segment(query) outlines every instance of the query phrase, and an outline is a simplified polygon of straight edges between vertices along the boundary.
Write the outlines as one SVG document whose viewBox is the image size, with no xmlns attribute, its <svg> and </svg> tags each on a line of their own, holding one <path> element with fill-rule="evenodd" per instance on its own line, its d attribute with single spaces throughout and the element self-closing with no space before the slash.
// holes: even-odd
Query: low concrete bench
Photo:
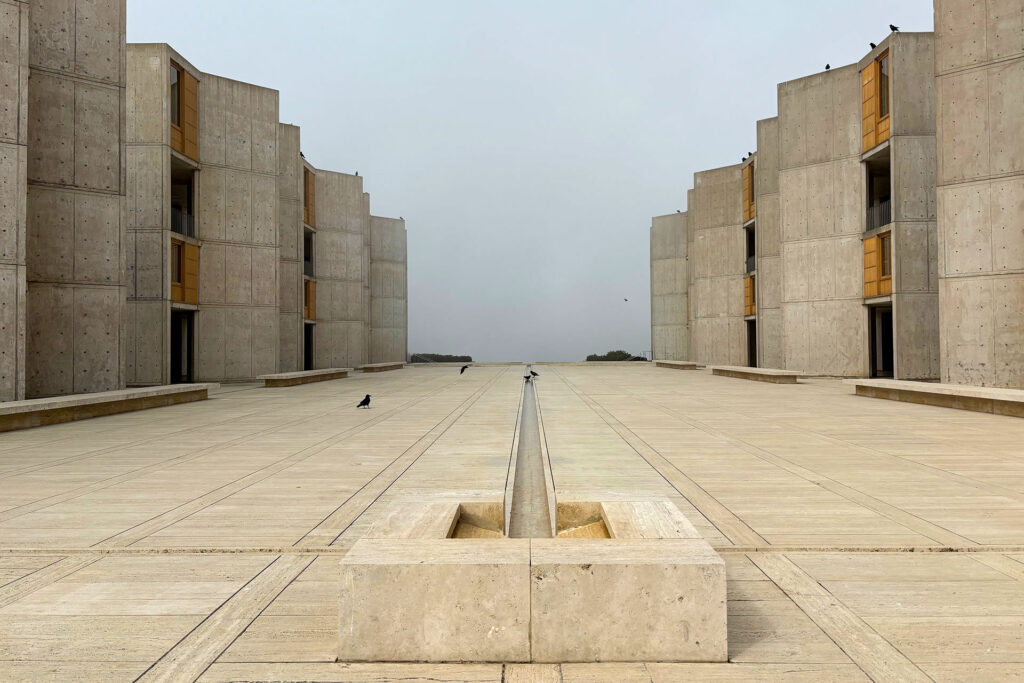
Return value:
<svg viewBox="0 0 1024 683">
<path fill-rule="evenodd" d="M 712 375 L 723 376 L 758 381 L 782 384 L 796 384 L 798 378 L 804 375 L 800 372 L 776 369 L 736 366 L 711 366 Z"/>
<path fill-rule="evenodd" d="M 345 378 L 352 369 L 348 368 L 329 368 L 323 369 L 261 375 L 255 379 L 262 381 L 265 387 L 286 387 L 315 382 Z"/>
<path fill-rule="evenodd" d="M 362 365 L 357 367 L 365 373 L 370 372 L 381 372 L 401 369 L 405 366 L 405 362 L 389 362 L 385 363 L 379 363 Z"/>
<path fill-rule="evenodd" d="M 10 431 L 74 421 L 96 417 L 208 399 L 208 390 L 218 388 L 218 384 L 198 383 L 136 388 L 112 391 L 0 403 L 0 432 Z"/>
<path fill-rule="evenodd" d="M 1024 417 L 1024 391 L 1020 390 L 887 379 L 850 379 L 843 382 L 854 386 L 856 395 L 945 407 L 1019 417 Z"/>
<path fill-rule="evenodd" d="M 654 362 L 656 367 L 665 368 L 669 368 L 681 370 L 695 370 L 699 367 L 696 362 L 682 361 L 675 361 L 655 360 Z"/>
</svg>

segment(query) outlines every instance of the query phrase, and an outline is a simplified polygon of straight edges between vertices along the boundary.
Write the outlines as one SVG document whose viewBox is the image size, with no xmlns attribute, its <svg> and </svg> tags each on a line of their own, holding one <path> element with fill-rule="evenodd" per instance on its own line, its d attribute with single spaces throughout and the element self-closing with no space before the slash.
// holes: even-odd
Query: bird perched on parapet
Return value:
<svg viewBox="0 0 1024 683">
<path fill-rule="evenodd" d="M 300 150 L 300 157 L 304 159 L 305 159 L 304 153 Z"/>
<path fill-rule="evenodd" d="M 754 153 L 752 152 L 748 152 L 748 158 L 752 157 Z"/>
<path fill-rule="evenodd" d="M 871 48 L 871 49 L 875 49 L 877 46 L 875 43 L 871 42 L 869 44 Z"/>
<path fill-rule="evenodd" d="M 533 377 L 538 377 L 539 375 L 539 373 L 535 373 L 537 372 L 531 370 L 529 374 Z"/>
<path fill-rule="evenodd" d="M 461 367 L 460 371 L 460 375 L 464 373 L 470 366 L 469 365 L 465 365 Z"/>
<path fill-rule="evenodd" d="M 371 400 L 371 395 L 367 394 L 357 405 L 357 408 L 369 408 Z"/>
<path fill-rule="evenodd" d="M 748 157 L 744 156 L 741 158 L 741 162 L 745 162 L 747 158 Z"/>
<path fill-rule="evenodd" d="M 827 63 L 825 66 L 825 69 L 826 71 L 830 70 L 830 64 Z"/>
<path fill-rule="evenodd" d="M 899 32 L 899 27 L 892 24 L 890 24 L 889 27 L 892 32 Z"/>
<path fill-rule="evenodd" d="M 359 176 L 359 172 L 357 171 L 355 171 L 355 176 Z"/>
<path fill-rule="evenodd" d="M 681 213 L 681 210 L 678 210 L 677 208 L 676 213 Z"/>
<path fill-rule="evenodd" d="M 404 217 L 400 216 L 399 219 L 404 221 Z"/>
</svg>

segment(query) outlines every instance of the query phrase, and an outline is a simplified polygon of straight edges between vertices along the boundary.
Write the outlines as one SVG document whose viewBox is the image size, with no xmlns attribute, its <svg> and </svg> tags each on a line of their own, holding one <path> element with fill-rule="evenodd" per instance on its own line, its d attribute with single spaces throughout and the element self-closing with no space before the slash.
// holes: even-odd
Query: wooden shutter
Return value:
<svg viewBox="0 0 1024 683">
<path fill-rule="evenodd" d="M 304 168 L 304 222 L 312 227 L 316 227 L 315 198 L 315 174 L 308 169 Z"/>
<path fill-rule="evenodd" d="M 880 295 L 879 286 L 880 265 L 879 254 L 879 238 L 877 236 L 864 239 L 864 298 L 876 297 Z"/>
<path fill-rule="evenodd" d="M 184 303 L 193 304 L 198 304 L 199 246 L 185 243 L 183 250 L 183 285 Z"/>
<path fill-rule="evenodd" d="M 751 276 L 744 279 L 744 316 L 756 315 L 756 293 L 755 276 Z"/>
<path fill-rule="evenodd" d="M 877 144 L 876 137 L 876 129 L 878 109 L 878 62 L 872 62 L 861 72 L 862 86 L 862 134 L 863 138 L 862 151 L 866 151 L 872 148 Z"/>
<path fill-rule="evenodd" d="M 182 147 L 179 151 L 186 156 L 198 162 L 198 80 L 186 71 L 182 71 L 180 84 L 181 92 L 181 119 Z"/>
<path fill-rule="evenodd" d="M 877 236 L 877 241 L 879 253 L 878 255 L 879 291 L 879 296 L 892 295 L 892 262 L 893 260 L 891 231 Z M 887 255 L 889 259 L 889 274 L 884 273 L 884 260 Z M 883 253 L 883 250 L 889 250 L 888 254 Z"/>
<path fill-rule="evenodd" d="M 308 320 L 316 320 L 316 282 L 311 280 L 304 280 L 304 318 Z"/>
<path fill-rule="evenodd" d="M 742 176 L 743 180 L 743 221 L 746 222 L 755 217 L 755 209 L 753 179 L 753 164 L 749 164 L 743 168 Z"/>
</svg>

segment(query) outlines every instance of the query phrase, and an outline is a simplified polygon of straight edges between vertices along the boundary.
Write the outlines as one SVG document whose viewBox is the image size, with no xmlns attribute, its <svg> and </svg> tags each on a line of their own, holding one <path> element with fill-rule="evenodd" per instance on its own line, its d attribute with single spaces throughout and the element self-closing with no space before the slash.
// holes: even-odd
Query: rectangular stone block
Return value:
<svg viewBox="0 0 1024 683">
<path fill-rule="evenodd" d="M 532 540 L 530 579 L 530 639 L 534 662 L 659 661 L 723 662 L 727 660 L 726 597 L 725 565 L 722 559 L 702 539 L 616 539 L 611 541 L 559 538 Z"/>
<path fill-rule="evenodd" d="M 530 541 L 526 539 L 362 539 L 341 559 L 341 584 L 339 654 L 340 661 L 465 661 L 524 662 L 530 660 Z"/>
</svg>

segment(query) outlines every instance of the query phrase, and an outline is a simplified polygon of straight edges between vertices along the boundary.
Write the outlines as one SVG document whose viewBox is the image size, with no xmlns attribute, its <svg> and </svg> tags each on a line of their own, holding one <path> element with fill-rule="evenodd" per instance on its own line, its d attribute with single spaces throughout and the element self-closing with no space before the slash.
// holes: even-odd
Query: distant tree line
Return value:
<svg viewBox="0 0 1024 683">
<path fill-rule="evenodd" d="M 647 359 L 642 356 L 636 356 L 624 350 L 613 350 L 602 355 L 598 354 L 591 354 L 586 357 L 586 361 L 646 361 Z"/>
<path fill-rule="evenodd" d="M 410 363 L 435 363 L 456 362 L 463 363 L 472 362 L 472 357 L 468 355 L 454 355 L 426 353 L 417 353 L 410 356 Z"/>
</svg>

